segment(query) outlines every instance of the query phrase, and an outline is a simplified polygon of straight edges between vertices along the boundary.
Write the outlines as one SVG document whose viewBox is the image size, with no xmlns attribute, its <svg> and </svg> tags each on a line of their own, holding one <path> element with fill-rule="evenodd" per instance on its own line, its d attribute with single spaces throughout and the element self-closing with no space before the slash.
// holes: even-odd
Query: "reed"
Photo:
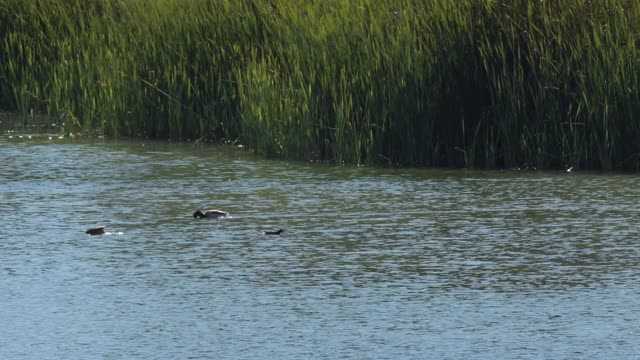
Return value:
<svg viewBox="0 0 640 360">
<path fill-rule="evenodd" d="M 67 127 L 109 135 L 191 140 L 203 137 L 238 140 L 263 155 L 343 163 L 500 168 L 507 167 L 633 169 L 640 167 L 639 74 L 640 4 L 624 0 L 544 2 L 529 0 L 293 0 L 215 0 L 92 0 L 0 0 L 0 109 L 27 113 L 32 110 L 61 117 Z"/>
</svg>

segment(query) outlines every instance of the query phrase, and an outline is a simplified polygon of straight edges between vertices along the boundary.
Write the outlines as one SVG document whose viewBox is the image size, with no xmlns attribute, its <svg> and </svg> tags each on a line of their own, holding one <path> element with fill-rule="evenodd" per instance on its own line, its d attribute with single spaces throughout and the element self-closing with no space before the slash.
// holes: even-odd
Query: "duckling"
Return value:
<svg viewBox="0 0 640 360">
<path fill-rule="evenodd" d="M 193 215 L 194 218 L 211 218 L 226 217 L 229 213 L 224 211 L 212 209 L 210 210 L 197 210 Z"/>
<path fill-rule="evenodd" d="M 88 229 L 85 233 L 89 235 L 101 235 L 105 234 L 105 226 L 99 226 L 95 227 Z"/>
<path fill-rule="evenodd" d="M 264 231 L 264 234 L 267 235 L 279 235 L 285 231 L 282 229 L 276 229 L 274 230 L 270 230 Z"/>
</svg>

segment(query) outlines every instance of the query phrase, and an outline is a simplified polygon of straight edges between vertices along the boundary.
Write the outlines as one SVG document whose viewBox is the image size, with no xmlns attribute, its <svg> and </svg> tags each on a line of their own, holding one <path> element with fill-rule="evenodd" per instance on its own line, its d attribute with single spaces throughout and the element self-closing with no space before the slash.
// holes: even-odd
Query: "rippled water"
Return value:
<svg viewBox="0 0 640 360">
<path fill-rule="evenodd" d="M 524 172 L 486 172 L 336 167 L 254 159 L 248 152 L 228 147 L 124 141 L 85 142 L 53 138 L 30 139 L 0 136 L 0 354 L 1 359 L 109 359 L 132 358 L 175 359 L 423 359 L 640 358 L 639 180 L 637 175 Z M 229 210 L 231 217 L 218 220 L 193 220 L 192 211 L 203 206 Z M 108 226 L 106 236 L 85 236 L 85 229 L 100 224 Z M 260 230 L 285 228 L 282 236 L 265 236 Z"/>
</svg>

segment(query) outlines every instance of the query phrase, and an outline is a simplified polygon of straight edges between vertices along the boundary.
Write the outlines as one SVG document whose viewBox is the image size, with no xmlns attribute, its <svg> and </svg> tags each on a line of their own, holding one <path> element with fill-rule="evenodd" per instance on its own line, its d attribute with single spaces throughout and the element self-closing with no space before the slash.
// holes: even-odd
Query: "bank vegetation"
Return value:
<svg viewBox="0 0 640 360">
<path fill-rule="evenodd" d="M 27 113 L 34 111 L 56 116 L 75 131 L 96 129 L 110 136 L 135 136 L 186 141 L 202 138 L 236 140 L 267 156 L 352 163 L 489 168 L 542 168 L 637 169 L 640 165 L 640 1 L 586 0 L 141 0 L 0 0 L 0 110 Z"/>
</svg>

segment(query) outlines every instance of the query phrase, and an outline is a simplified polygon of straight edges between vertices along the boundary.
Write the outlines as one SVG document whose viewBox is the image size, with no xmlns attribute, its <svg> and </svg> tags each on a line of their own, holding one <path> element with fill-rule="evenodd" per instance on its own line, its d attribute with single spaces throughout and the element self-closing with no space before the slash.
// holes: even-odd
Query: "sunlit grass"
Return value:
<svg viewBox="0 0 640 360">
<path fill-rule="evenodd" d="M 640 5 L 634 1 L 432 0 L 286 0 L 215 0 L 94 0 L 0 0 L 0 109 L 27 113 L 32 110 L 61 117 L 79 129 L 98 129 L 108 135 L 192 140 L 203 137 L 236 140 L 265 155 L 363 164 L 378 163 L 468 167 L 561 167 L 567 164 L 581 168 L 636 168 L 640 165 L 639 76 Z"/>
</svg>

